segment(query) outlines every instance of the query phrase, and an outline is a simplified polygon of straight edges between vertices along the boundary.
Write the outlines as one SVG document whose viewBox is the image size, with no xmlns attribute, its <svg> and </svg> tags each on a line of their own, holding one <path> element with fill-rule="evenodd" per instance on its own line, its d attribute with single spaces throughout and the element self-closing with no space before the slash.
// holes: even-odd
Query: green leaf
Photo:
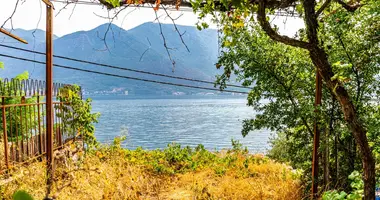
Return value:
<svg viewBox="0 0 380 200">
<path fill-rule="evenodd" d="M 2 62 L 0 62 L 0 69 L 4 69 L 4 63 Z"/>
<path fill-rule="evenodd" d="M 120 3 L 119 0 L 107 0 L 107 2 L 111 4 L 114 8 L 116 7 L 120 7 Z"/>
<path fill-rule="evenodd" d="M 361 199 L 361 196 L 359 194 L 355 193 L 356 194 L 350 194 L 347 196 L 347 200 L 357 200 Z"/>
<path fill-rule="evenodd" d="M 347 195 L 347 193 L 343 191 L 341 192 L 340 193 L 337 197 L 337 199 L 344 199 Z"/>
<path fill-rule="evenodd" d="M 25 191 L 24 191 L 20 190 L 22 191 L 17 191 L 13 196 L 13 200 L 33 200 L 33 197 Z"/>
<path fill-rule="evenodd" d="M 360 175 L 358 171 L 354 171 L 347 177 L 351 180 L 354 180 L 355 178 L 360 176 Z"/>
<path fill-rule="evenodd" d="M 28 71 L 24 71 L 24 72 L 16 76 L 15 79 L 21 80 L 25 80 L 29 78 L 29 72 Z"/>
<path fill-rule="evenodd" d="M 203 29 L 206 29 L 210 26 L 206 23 L 204 22 L 201 24 Z"/>
</svg>

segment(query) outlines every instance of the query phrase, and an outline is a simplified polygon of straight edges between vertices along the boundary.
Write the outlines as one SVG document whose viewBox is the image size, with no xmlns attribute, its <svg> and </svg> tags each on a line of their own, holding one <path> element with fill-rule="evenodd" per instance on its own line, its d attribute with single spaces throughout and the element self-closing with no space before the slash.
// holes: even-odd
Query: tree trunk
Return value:
<svg viewBox="0 0 380 200">
<path fill-rule="evenodd" d="M 345 120 L 355 139 L 361 153 L 364 176 L 364 200 L 371 200 L 375 199 L 375 162 L 370 148 L 368 142 L 364 125 L 359 120 L 355 108 L 347 91 L 343 86 L 341 82 L 337 80 L 332 80 L 333 74 L 332 67 L 328 60 L 328 57 L 324 49 L 320 45 L 320 41 L 318 38 L 318 17 L 315 10 L 316 0 L 303 0 L 304 13 L 305 13 L 304 21 L 306 26 L 306 30 L 308 42 L 280 35 L 273 29 L 272 29 L 270 24 L 267 20 L 265 11 L 267 0 L 261 0 L 258 2 L 257 19 L 262 28 L 271 39 L 284 44 L 302 48 L 308 50 L 311 59 L 319 74 L 321 75 L 332 95 L 334 95 L 339 103 L 344 115 Z"/>
<path fill-rule="evenodd" d="M 340 105 L 348 126 L 352 133 L 360 150 L 364 174 L 364 200 L 371 200 L 375 199 L 375 162 L 370 148 L 368 142 L 366 134 L 367 132 L 357 115 L 355 108 L 347 91 L 343 86 L 341 82 L 337 80 L 331 80 L 334 75 L 331 64 L 329 63 L 327 54 L 324 49 L 320 46 L 320 42 L 318 38 L 318 23 L 315 10 L 316 0 L 304 0 L 303 3 L 305 14 L 306 31 L 309 43 L 308 50 L 312 61 L 325 82 L 327 87 L 336 98 Z"/>
<path fill-rule="evenodd" d="M 355 108 L 351 100 L 347 91 L 340 82 L 336 80 L 332 80 L 334 73 L 332 72 L 332 68 L 328 60 L 326 52 L 318 46 L 314 46 L 309 49 L 311 59 L 313 63 L 317 68 L 320 74 L 325 82 L 331 93 L 335 95 L 336 98 L 340 104 L 342 110 L 346 121 L 348 126 L 352 133 L 359 148 L 361 155 L 364 174 L 364 200 L 371 200 L 375 199 L 375 162 L 373 157 L 372 152 L 369 146 L 366 134 L 367 132 L 363 125 L 358 118 Z"/>
<path fill-rule="evenodd" d="M 356 150 L 355 143 L 355 138 L 351 138 L 349 142 L 349 168 L 350 172 L 354 171 L 355 169 L 355 154 Z"/>
</svg>

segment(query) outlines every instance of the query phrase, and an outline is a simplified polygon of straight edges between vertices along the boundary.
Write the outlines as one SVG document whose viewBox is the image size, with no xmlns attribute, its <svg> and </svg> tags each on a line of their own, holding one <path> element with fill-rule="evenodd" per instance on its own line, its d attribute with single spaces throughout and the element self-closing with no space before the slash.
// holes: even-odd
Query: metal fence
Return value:
<svg viewBox="0 0 380 200">
<path fill-rule="evenodd" d="M 28 80 L 4 79 L 0 81 L 1 115 L 0 120 L 1 124 L 0 133 L 1 131 L 0 142 L 0 174 L 13 167 L 24 163 L 36 158 L 43 156 L 46 152 L 46 103 L 44 99 L 46 92 L 44 81 L 34 80 Z M 74 137 L 73 129 L 67 128 L 68 124 L 66 124 L 64 106 L 68 106 L 68 102 L 64 102 L 60 101 L 60 89 L 67 85 L 55 83 L 53 89 L 54 103 L 53 101 L 54 109 L 54 148 L 57 149 L 62 147 L 67 140 Z"/>
</svg>

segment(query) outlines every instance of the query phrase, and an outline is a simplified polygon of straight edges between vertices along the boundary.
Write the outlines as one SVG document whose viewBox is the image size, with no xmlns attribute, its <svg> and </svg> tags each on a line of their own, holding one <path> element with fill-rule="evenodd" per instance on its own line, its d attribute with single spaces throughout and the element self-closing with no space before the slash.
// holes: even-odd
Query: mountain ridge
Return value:
<svg viewBox="0 0 380 200">
<path fill-rule="evenodd" d="M 159 24 L 148 22 L 126 31 L 114 24 L 104 24 L 87 31 L 79 31 L 55 38 L 54 43 L 54 54 L 106 64 L 171 75 L 186 77 L 211 81 L 215 79 L 215 75 L 220 74 L 221 70 L 216 70 L 215 65 L 218 55 L 217 33 L 214 29 L 199 31 L 195 27 L 176 25 L 179 29 L 186 44 L 191 52 L 187 51 L 173 25 L 167 24 L 160 24 L 168 46 L 174 48 L 169 52 L 176 63 L 174 67 L 167 54 L 160 31 Z M 116 79 L 104 76 L 90 74 L 64 69 L 54 68 L 54 78 L 59 82 L 80 84 L 90 94 L 101 94 L 156 95 L 191 94 L 201 93 L 206 91 L 140 82 L 130 80 Z M 84 69 L 89 69 L 97 71 L 137 77 L 161 81 L 168 81 L 183 84 L 214 88 L 212 84 L 204 84 L 180 80 L 174 80 L 162 77 L 145 75 L 121 70 L 109 69 L 98 66 L 91 66 L 60 59 L 54 59 L 54 63 L 67 65 Z M 44 79 L 44 68 L 36 65 L 4 58 L 0 58 L 4 60 L 6 69 L 0 72 L 0 76 L 12 77 L 24 70 L 30 71 L 33 78 Z M 29 58 L 44 61 L 44 56 L 29 54 L 0 47 L 0 52 Z M 31 46 L 27 44 L 26 48 L 44 52 L 45 46 L 43 42 L 37 43 Z M 44 41 L 39 31 L 39 37 L 37 41 Z M 26 47 L 18 44 L 14 46 L 25 48 Z"/>
</svg>

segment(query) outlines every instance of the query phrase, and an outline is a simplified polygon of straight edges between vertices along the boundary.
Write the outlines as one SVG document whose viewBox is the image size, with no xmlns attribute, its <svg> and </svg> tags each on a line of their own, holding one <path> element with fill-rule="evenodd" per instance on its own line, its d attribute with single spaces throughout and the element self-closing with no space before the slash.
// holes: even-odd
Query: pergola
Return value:
<svg viewBox="0 0 380 200">
<path fill-rule="evenodd" d="M 46 142 L 47 176 L 48 194 L 50 191 L 50 186 L 52 182 L 53 178 L 52 170 L 53 168 L 53 108 L 53 13 L 54 7 L 50 0 L 40 0 L 46 4 L 46 117 L 47 127 L 46 134 L 47 132 Z M 312 172 L 312 199 L 317 192 L 318 182 L 318 152 L 320 136 L 320 131 L 318 126 L 318 122 L 317 117 L 314 124 L 314 142 L 313 149 Z M 322 91 L 322 82 L 321 77 L 317 71 L 316 75 L 315 112 L 318 117 L 318 107 L 321 103 Z M 167 5 L 175 5 L 178 9 L 178 6 L 191 7 L 191 3 L 186 1 L 180 0 L 162 0 L 160 4 Z M 0 28 L 0 32 L 25 44 L 28 42 L 4 29 Z M 109 9 L 113 9 L 113 5 L 104 0 L 99 0 L 100 3 L 104 5 Z M 277 5 L 280 1 L 275 0 L 271 0 L 269 5 Z M 154 4 L 157 0 L 148 0 L 144 3 L 150 3 Z M 124 4 L 129 4 L 129 1 L 123 1 Z M 58 0 L 52 0 L 55 1 L 60 1 Z"/>
</svg>

